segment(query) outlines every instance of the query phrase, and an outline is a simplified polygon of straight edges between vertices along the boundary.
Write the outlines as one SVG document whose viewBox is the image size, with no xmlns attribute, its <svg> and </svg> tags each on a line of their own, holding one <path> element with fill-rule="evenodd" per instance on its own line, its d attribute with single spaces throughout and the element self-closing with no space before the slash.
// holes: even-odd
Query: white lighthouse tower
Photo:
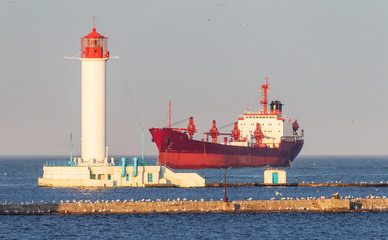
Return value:
<svg viewBox="0 0 388 240">
<path fill-rule="evenodd" d="M 106 143 L 106 62 L 109 58 L 109 51 L 107 51 L 107 38 L 96 32 L 95 24 L 91 33 L 81 38 L 81 57 L 80 59 L 82 64 L 81 103 L 81 135 L 82 163 L 89 165 L 95 164 L 99 165 L 107 162 Z"/>
</svg>

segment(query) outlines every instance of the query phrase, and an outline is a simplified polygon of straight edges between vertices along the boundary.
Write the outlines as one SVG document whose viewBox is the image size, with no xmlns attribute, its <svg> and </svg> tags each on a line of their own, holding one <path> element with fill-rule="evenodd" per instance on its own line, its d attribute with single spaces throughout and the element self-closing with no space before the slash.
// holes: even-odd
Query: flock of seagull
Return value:
<svg viewBox="0 0 388 240">
<path fill-rule="evenodd" d="M 215 6 L 219 7 L 223 7 L 228 3 L 224 1 L 225 2 L 220 2 Z M 209 23 L 213 21 L 211 18 L 206 18 L 205 21 Z M 241 23 L 240 25 L 241 27 L 245 27 L 249 24 L 245 22 L 246 23 Z"/>
<path fill-rule="evenodd" d="M 79 203 L 77 204 L 84 203 L 119 203 L 121 202 L 120 198 L 116 200 L 97 200 L 93 202 L 94 201 L 88 200 L 78 200 L 80 201 L 72 200 L 73 201 L 67 200 L 61 200 L 57 203 L 56 201 L 52 201 L 52 203 L 47 203 L 42 200 L 39 204 L 56 204 L 61 203 L 59 204 L 70 203 Z M 307 200 L 326 199 L 326 196 L 322 196 L 318 197 L 299 197 L 301 198 L 295 197 L 297 198 L 289 197 L 283 197 L 279 199 L 282 200 Z M 148 198 L 144 198 L 139 200 L 134 200 L 133 198 L 129 200 L 122 200 L 123 203 L 127 202 L 162 202 L 162 199 L 157 199 L 154 201 L 152 199 Z M 171 199 L 167 198 L 166 197 L 165 202 L 174 201 L 183 201 L 198 202 L 196 201 L 205 202 L 204 198 L 202 198 L 198 200 L 187 200 L 187 198 L 180 198 L 169 200 Z M 370 194 L 364 198 L 369 199 L 385 199 L 388 197 L 384 196 L 374 196 L 374 194 Z M 349 195 L 348 196 L 340 197 L 340 199 L 361 199 L 361 197 L 354 198 L 356 197 Z M 18 204 L 22 205 L 37 204 L 32 201 L 30 202 L 26 201 L 27 202 L 22 202 Z M 10 205 L 14 203 L 10 202 L 4 201 L 6 202 L 1 203 L 1 205 Z M 275 195 L 278 196 L 283 196 L 283 194 L 277 191 L 275 191 Z M 245 199 L 248 201 L 253 201 L 252 197 Z M 275 200 L 277 198 L 273 197 L 269 199 L 271 200 Z M 334 195 L 338 196 L 338 192 L 331 197 L 332 199 Z M 209 199 L 209 201 L 214 201 L 213 199 Z M 223 197 L 219 200 L 223 201 Z"/>
</svg>

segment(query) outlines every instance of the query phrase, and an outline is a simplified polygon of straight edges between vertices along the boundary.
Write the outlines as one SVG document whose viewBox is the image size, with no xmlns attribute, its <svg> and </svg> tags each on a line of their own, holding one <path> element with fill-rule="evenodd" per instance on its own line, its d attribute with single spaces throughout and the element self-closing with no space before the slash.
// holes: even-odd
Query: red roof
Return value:
<svg viewBox="0 0 388 240">
<path fill-rule="evenodd" d="M 105 37 L 100 34 L 96 32 L 96 28 L 93 28 L 93 31 L 83 38 L 103 38 Z"/>
</svg>

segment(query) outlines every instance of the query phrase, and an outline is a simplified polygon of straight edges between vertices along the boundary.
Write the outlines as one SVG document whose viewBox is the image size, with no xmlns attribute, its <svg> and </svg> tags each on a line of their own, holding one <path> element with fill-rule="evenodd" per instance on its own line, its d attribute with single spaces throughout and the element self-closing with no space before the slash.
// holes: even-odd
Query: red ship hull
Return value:
<svg viewBox="0 0 388 240">
<path fill-rule="evenodd" d="M 195 140 L 190 140 L 187 134 L 168 128 L 151 128 L 150 131 L 154 141 L 158 147 L 159 153 L 158 161 L 160 165 L 165 165 L 174 169 L 191 169 L 214 168 L 226 168 L 231 167 L 235 168 L 246 167 L 256 167 L 267 166 L 278 167 L 291 166 L 292 162 L 301 150 L 305 140 L 285 141 L 281 142 L 279 148 L 257 147 L 234 146 Z"/>
</svg>

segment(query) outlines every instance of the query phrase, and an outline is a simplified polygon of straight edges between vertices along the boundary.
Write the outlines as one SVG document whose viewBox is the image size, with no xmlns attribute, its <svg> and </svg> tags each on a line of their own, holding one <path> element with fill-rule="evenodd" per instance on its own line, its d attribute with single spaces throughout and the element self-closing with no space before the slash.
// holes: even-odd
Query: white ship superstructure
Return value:
<svg viewBox="0 0 388 240">
<path fill-rule="evenodd" d="M 282 140 L 303 140 L 303 131 L 300 135 L 295 132 L 299 127 L 297 121 L 292 122 L 292 119 L 289 119 L 283 116 L 282 109 L 283 104 L 279 101 L 273 101 L 269 104 L 270 108 L 267 112 L 267 92 L 269 88 L 268 79 L 265 77 L 266 83 L 261 86 L 263 95 L 260 102 L 263 106 L 263 110 L 256 112 L 245 111 L 238 119 L 238 121 L 234 131 L 238 133 L 235 138 L 234 141 L 229 142 L 230 145 L 241 146 L 251 146 L 275 148 L 279 148 Z"/>
<path fill-rule="evenodd" d="M 292 136 L 292 120 L 277 114 L 266 114 L 251 112 L 246 111 L 238 120 L 238 125 L 240 132 L 240 142 L 231 142 L 231 145 L 238 145 L 243 146 L 244 141 L 246 146 L 249 146 L 256 143 L 255 132 L 257 128 L 257 124 L 259 124 L 262 135 L 261 144 L 265 146 L 272 147 L 279 147 L 282 137 L 287 136 Z"/>
</svg>

